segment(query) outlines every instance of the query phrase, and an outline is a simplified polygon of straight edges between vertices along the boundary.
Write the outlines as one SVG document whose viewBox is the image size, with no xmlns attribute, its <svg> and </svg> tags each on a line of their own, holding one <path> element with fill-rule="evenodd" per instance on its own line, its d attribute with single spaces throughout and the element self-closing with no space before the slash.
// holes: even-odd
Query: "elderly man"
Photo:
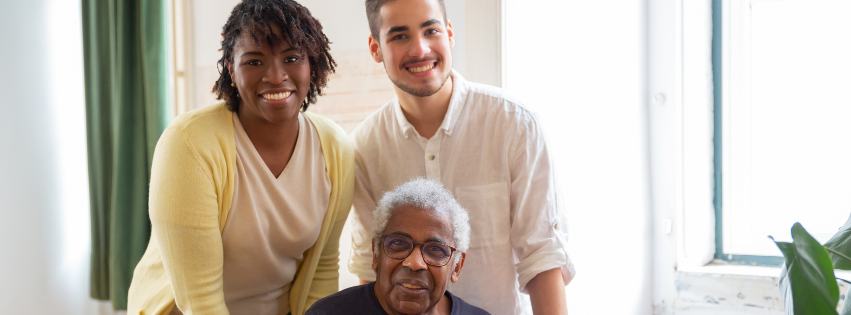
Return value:
<svg viewBox="0 0 851 315">
<path fill-rule="evenodd" d="M 479 308 L 468 304 L 446 290 L 449 281 L 457 282 L 470 242 L 470 228 L 468 214 L 439 182 L 420 178 L 405 183 L 384 195 L 373 213 L 373 250 L 372 268 L 376 273 L 376 281 L 344 290 L 316 302 L 306 314 L 311 315 L 334 314 L 448 314 L 454 315 L 469 314 L 490 314 Z"/>
</svg>

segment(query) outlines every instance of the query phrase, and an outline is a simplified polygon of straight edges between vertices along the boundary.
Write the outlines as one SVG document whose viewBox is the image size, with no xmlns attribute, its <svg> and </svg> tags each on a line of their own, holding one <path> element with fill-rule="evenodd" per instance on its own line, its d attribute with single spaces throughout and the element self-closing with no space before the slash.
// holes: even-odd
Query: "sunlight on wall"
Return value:
<svg viewBox="0 0 851 315">
<path fill-rule="evenodd" d="M 0 52 L 0 59 L 5 60 L 0 85 L 4 99 L 2 103 L 4 114 L 0 120 L 0 147 L 4 149 L 0 155 L 0 207 L 4 219 L 0 223 L 0 238 L 5 240 L 0 253 L 0 314 L 95 314 L 96 304 L 89 296 L 89 210 L 87 176 L 81 17 L 80 1 L 30 0 L 0 2 L 0 28 L 9 30 L 2 39 L 11 45 Z"/>
<path fill-rule="evenodd" d="M 90 254 L 90 227 L 86 141 L 86 123 L 83 78 L 83 58 L 80 2 L 54 0 L 47 3 L 46 7 L 48 67 L 50 74 L 47 79 L 48 87 L 48 108 L 54 132 L 54 145 L 58 153 L 55 159 L 58 191 L 58 209 L 51 209 L 56 218 L 48 224 L 56 230 L 50 234 L 55 239 L 53 252 L 57 253 L 55 264 L 51 266 L 51 290 L 56 291 L 54 303 L 62 302 L 61 309 L 83 311 L 91 303 L 88 294 Z"/>
<path fill-rule="evenodd" d="M 90 248 L 89 235 L 90 231 L 86 142 L 86 125 L 83 77 L 83 65 L 81 29 L 73 26 L 80 26 L 80 3 L 55 0 L 48 4 L 48 47 L 49 55 L 48 64 L 53 73 L 49 78 L 51 111 L 56 135 L 56 142 L 61 158 L 57 161 L 60 171 L 57 175 L 60 185 L 61 245 L 62 271 L 79 271 L 82 264 L 88 264 L 88 252 Z"/>
<path fill-rule="evenodd" d="M 569 311 L 574 314 L 651 314 L 651 290 L 649 221 L 646 137 L 643 86 L 646 74 L 643 2 L 625 1 L 608 2 L 581 1 L 506 0 L 506 89 L 538 114 L 547 136 L 569 222 L 568 246 L 578 274 L 566 289 Z"/>
</svg>

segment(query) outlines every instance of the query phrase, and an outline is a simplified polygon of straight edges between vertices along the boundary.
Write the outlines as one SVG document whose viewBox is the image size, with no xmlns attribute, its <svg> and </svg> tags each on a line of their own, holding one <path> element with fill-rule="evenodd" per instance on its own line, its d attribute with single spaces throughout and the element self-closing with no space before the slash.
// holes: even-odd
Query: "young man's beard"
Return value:
<svg viewBox="0 0 851 315">
<path fill-rule="evenodd" d="M 404 84 L 403 80 L 398 80 L 391 78 L 392 83 L 402 90 L 411 95 L 418 97 L 427 97 L 432 95 L 438 92 L 446 83 L 450 76 L 450 72 L 447 72 L 441 81 L 438 86 L 432 86 L 428 84 L 424 86 L 420 87 L 415 87 Z"/>
</svg>

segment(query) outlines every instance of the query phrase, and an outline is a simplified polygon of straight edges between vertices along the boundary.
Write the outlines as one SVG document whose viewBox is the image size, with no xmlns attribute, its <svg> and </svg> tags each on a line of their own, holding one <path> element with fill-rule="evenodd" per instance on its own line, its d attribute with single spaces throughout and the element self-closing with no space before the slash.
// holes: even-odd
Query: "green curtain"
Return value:
<svg viewBox="0 0 851 315">
<path fill-rule="evenodd" d="M 94 299 L 111 300 L 116 310 L 126 309 L 128 291 L 134 269 L 144 252 L 150 237 L 150 223 L 148 215 L 148 189 L 151 163 L 155 146 L 170 117 L 166 0 L 82 0 L 82 11 L 88 150 L 88 167 L 91 208 L 91 239 L 92 245 L 90 294 Z"/>
</svg>

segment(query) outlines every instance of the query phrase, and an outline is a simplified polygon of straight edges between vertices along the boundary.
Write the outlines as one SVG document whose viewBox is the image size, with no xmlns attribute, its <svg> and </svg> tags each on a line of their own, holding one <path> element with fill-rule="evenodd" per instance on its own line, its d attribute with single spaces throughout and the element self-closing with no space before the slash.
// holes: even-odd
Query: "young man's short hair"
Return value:
<svg viewBox="0 0 851 315">
<path fill-rule="evenodd" d="M 379 38 L 379 30 L 381 26 L 380 15 L 380 10 L 383 5 L 389 2 L 395 1 L 397 0 L 366 0 L 365 2 L 367 17 L 371 34 L 377 41 Z M 447 21 L 446 8 L 445 10 L 444 0 L 437 0 L 440 6 L 443 15 L 444 23 L 445 25 Z"/>
</svg>

